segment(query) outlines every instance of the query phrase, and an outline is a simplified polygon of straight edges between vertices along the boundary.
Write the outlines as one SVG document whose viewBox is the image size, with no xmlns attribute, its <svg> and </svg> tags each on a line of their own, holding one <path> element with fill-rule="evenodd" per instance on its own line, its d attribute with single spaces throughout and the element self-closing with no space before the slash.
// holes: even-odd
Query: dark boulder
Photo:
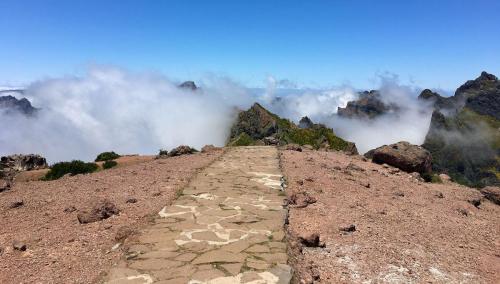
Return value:
<svg viewBox="0 0 500 284">
<path fill-rule="evenodd" d="M 376 149 L 374 149 L 372 159 L 374 163 L 391 165 L 409 173 L 415 172 L 422 173 L 430 173 L 432 170 L 432 157 L 429 152 L 420 146 L 413 145 L 405 141 L 403 141 L 389 145 L 385 145 Z"/>
</svg>

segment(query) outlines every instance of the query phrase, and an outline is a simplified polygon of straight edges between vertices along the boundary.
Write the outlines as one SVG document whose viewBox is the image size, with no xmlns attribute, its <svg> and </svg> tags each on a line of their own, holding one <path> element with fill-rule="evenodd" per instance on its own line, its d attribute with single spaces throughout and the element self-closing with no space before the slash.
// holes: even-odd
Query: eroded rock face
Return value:
<svg viewBox="0 0 500 284">
<path fill-rule="evenodd" d="M 387 164 L 398 168 L 409 173 L 415 172 L 422 173 L 430 173 L 432 170 L 432 157 L 429 152 L 420 146 L 413 145 L 405 141 L 402 141 L 397 143 L 380 147 L 369 152 L 373 162 L 380 164 Z"/>
<path fill-rule="evenodd" d="M 500 82 L 496 76 L 483 72 L 477 79 L 468 81 L 457 89 L 454 96 L 448 98 L 444 98 L 434 93 L 424 91 L 419 98 L 434 101 L 434 108 L 428 133 L 422 146 L 431 152 L 433 159 L 433 167 L 434 171 L 447 174 L 456 182 L 470 186 L 479 187 L 490 185 L 499 186 L 500 182 L 499 176 L 500 166 L 498 160 L 500 140 L 500 134 L 498 130 L 500 126 Z"/>
<path fill-rule="evenodd" d="M 17 171 L 25 171 L 41 169 L 47 168 L 48 166 L 45 158 L 39 155 L 33 154 L 23 155 L 18 154 L 14 155 L 1 157 L 0 163 L 3 168 L 11 169 Z"/>
<path fill-rule="evenodd" d="M 305 116 L 304 118 L 303 116 L 299 122 L 299 128 L 310 128 L 314 126 L 314 124 L 309 117 Z"/>
<path fill-rule="evenodd" d="M 119 209 L 113 203 L 108 200 L 104 199 L 105 200 L 96 201 L 89 206 L 78 213 L 77 217 L 79 222 L 82 224 L 90 223 L 100 221 L 108 218 L 114 215 L 119 214 Z"/>
</svg>

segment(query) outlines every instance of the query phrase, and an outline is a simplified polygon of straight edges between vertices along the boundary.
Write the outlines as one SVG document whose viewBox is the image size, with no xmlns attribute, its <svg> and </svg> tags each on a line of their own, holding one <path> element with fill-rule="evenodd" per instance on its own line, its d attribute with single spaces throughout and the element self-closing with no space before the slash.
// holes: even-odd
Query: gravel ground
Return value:
<svg viewBox="0 0 500 284">
<path fill-rule="evenodd" d="M 299 283 L 500 283 L 500 207 L 482 198 L 478 191 L 452 183 L 434 184 L 420 182 L 410 175 L 391 167 L 373 164 L 359 156 L 348 156 L 340 153 L 309 151 L 305 152 L 281 151 L 281 160 L 283 171 L 288 181 L 287 196 L 293 201 L 290 206 L 288 231 L 291 260 Z M 474 207 L 473 200 L 480 200 L 480 205 Z"/>
<path fill-rule="evenodd" d="M 116 243 L 117 232 L 127 232 L 125 228 L 136 229 L 143 226 L 166 205 L 171 203 L 176 196 L 176 192 L 187 184 L 190 178 L 200 169 L 205 167 L 220 156 L 221 150 L 208 153 L 200 153 L 192 155 L 149 161 L 124 167 L 97 172 L 93 174 L 64 177 L 60 180 L 47 182 L 40 181 L 24 182 L 17 182 L 11 190 L 0 193 L 0 283 L 91 283 L 99 281 L 106 270 L 119 260 L 122 254 L 121 249 L 111 250 Z M 120 210 L 120 214 L 98 222 L 81 225 L 77 219 L 77 213 L 96 200 L 108 199 Z M 26 251 L 15 250 L 12 245 L 16 241 L 27 245 Z M 23 204 L 16 208 L 11 208 L 15 202 L 23 200 Z"/>
</svg>

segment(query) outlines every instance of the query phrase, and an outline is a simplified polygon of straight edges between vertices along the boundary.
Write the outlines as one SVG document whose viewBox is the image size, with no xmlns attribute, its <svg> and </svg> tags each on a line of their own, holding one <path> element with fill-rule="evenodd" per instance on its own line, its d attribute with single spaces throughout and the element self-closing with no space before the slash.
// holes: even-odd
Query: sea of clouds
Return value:
<svg viewBox="0 0 500 284">
<path fill-rule="evenodd" d="M 355 142 L 360 152 L 365 152 L 375 147 L 403 140 L 416 144 L 422 144 L 428 129 L 431 115 L 431 109 L 416 99 L 420 89 L 415 87 L 402 85 L 394 78 L 380 78 L 378 87 L 385 101 L 400 106 L 404 111 L 398 114 L 388 114 L 370 121 L 357 119 L 347 119 L 336 116 L 337 108 L 358 97 L 358 91 L 350 85 L 324 89 L 313 89 L 297 88 L 288 81 L 269 78 L 267 88 L 251 89 L 226 77 L 208 76 L 198 82 L 201 88 L 195 91 L 178 88 L 179 83 L 161 74 L 153 72 L 133 72 L 115 67 L 99 66 L 91 68 L 83 75 L 40 80 L 27 86 L 23 95 L 29 99 L 33 105 L 41 109 L 35 118 L 9 114 L 0 112 L 0 155 L 19 153 L 39 153 L 47 157 L 50 162 L 75 159 L 92 160 L 100 152 L 112 150 L 124 154 L 156 154 L 159 149 L 170 149 L 183 143 L 198 148 L 208 144 L 221 146 L 226 143 L 230 129 L 240 109 L 246 109 L 255 102 L 259 102 L 277 114 L 297 122 L 302 116 L 309 116 L 312 120 L 332 127 L 341 138 Z"/>
</svg>

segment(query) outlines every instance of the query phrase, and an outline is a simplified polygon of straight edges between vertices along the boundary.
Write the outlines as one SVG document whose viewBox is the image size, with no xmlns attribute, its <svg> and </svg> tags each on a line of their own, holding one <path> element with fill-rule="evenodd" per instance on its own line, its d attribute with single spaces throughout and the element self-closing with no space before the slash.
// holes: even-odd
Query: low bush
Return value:
<svg viewBox="0 0 500 284">
<path fill-rule="evenodd" d="M 122 156 L 112 151 L 110 152 L 105 152 L 101 153 L 96 157 L 95 162 L 103 161 L 107 161 L 116 159 Z"/>
<path fill-rule="evenodd" d="M 109 161 L 105 161 L 103 164 L 103 169 L 109 169 L 114 167 L 117 166 L 117 162 L 113 160 L 107 160 Z"/>
<path fill-rule="evenodd" d="M 89 173 L 95 172 L 98 168 L 97 164 L 93 163 L 86 163 L 82 161 L 78 160 L 74 160 L 70 162 L 60 162 L 52 165 L 50 169 L 45 176 L 43 180 L 54 180 L 58 179 L 67 174 L 73 175 Z"/>
</svg>

